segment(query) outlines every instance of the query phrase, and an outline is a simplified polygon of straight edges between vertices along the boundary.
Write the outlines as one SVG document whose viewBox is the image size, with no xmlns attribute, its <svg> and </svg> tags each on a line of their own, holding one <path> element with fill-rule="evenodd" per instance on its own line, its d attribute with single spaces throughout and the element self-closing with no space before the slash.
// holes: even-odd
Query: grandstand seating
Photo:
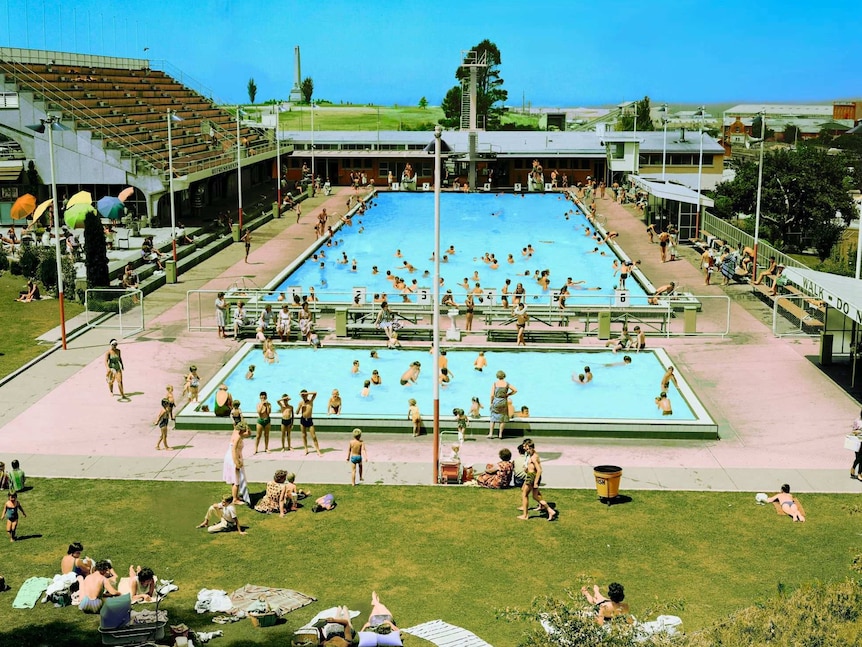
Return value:
<svg viewBox="0 0 862 647">
<path fill-rule="evenodd" d="M 127 69 L 23 63 L 0 61 L 0 70 L 6 81 L 15 83 L 20 91 L 32 91 L 37 99 L 45 100 L 52 111 L 62 111 L 64 120 L 74 121 L 77 129 L 91 130 L 94 138 L 103 139 L 106 148 L 117 148 L 124 154 L 144 162 L 158 172 L 166 172 L 168 165 L 168 149 L 166 111 L 171 108 L 182 119 L 172 125 L 171 140 L 175 173 L 180 174 L 223 165 L 236 158 L 236 125 L 233 115 L 159 70 L 143 69 Z M 271 150 L 274 146 L 259 129 L 241 126 L 240 141 L 248 156 Z"/>
</svg>

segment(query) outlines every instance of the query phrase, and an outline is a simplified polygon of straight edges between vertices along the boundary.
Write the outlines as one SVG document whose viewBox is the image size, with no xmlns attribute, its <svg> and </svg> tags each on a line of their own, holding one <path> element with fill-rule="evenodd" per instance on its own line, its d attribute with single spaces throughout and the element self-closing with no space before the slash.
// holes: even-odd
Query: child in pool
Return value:
<svg viewBox="0 0 862 647">
<path fill-rule="evenodd" d="M 249 365 L 248 370 L 245 376 L 246 380 L 250 380 L 254 378 L 255 366 L 253 365 Z"/>
<path fill-rule="evenodd" d="M 484 354 L 484 351 L 479 351 L 478 355 L 474 363 L 474 369 L 480 372 L 487 366 L 487 361 Z"/>
<path fill-rule="evenodd" d="M 371 380 L 365 380 L 360 395 L 363 399 L 369 397 L 370 393 Z"/>
<path fill-rule="evenodd" d="M 471 405 L 469 415 L 470 418 L 477 419 L 481 417 L 481 410 L 483 407 L 478 397 L 474 396 L 471 400 Z"/>
</svg>

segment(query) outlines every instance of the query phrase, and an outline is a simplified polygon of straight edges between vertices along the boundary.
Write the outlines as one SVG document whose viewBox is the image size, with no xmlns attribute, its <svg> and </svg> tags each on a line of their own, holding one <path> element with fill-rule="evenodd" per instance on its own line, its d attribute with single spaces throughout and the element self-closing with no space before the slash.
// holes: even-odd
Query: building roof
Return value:
<svg viewBox="0 0 862 647">
<path fill-rule="evenodd" d="M 862 281 L 857 279 L 804 268 L 792 267 L 786 267 L 784 271 L 788 279 L 801 286 L 804 292 L 822 300 L 831 307 L 842 311 L 851 319 L 862 324 Z"/>
<path fill-rule="evenodd" d="M 636 185 L 645 190 L 650 194 L 659 198 L 692 204 L 698 204 L 698 193 L 684 185 L 671 182 L 666 182 L 656 178 L 650 178 L 642 176 L 628 176 Z M 702 207 L 710 207 L 714 206 L 714 201 L 706 196 L 700 196 L 700 203 Z"/>
<path fill-rule="evenodd" d="M 824 117 L 831 118 L 833 114 L 833 104 L 814 104 L 810 105 L 796 104 L 760 104 L 741 104 L 728 109 L 724 111 L 724 115 L 738 115 L 743 116 L 748 115 L 752 116 L 756 115 L 762 111 L 766 113 L 768 120 L 770 115 L 777 116 L 797 116 Z"/>
<path fill-rule="evenodd" d="M 479 131 L 477 149 L 478 153 L 493 153 L 500 157 L 547 156 L 563 156 L 602 157 L 606 156 L 605 141 L 632 141 L 634 132 L 556 132 L 534 131 Z M 314 145 L 319 146 L 341 144 L 355 147 L 357 152 L 366 146 L 369 151 L 381 146 L 408 146 L 421 153 L 416 147 L 426 145 L 434 139 L 432 133 L 417 131 L 314 131 Z M 667 153 L 699 152 L 700 146 L 699 132 L 686 131 L 686 141 L 680 141 L 680 132 L 675 130 L 667 132 Z M 662 152 L 664 143 L 664 131 L 638 131 L 637 136 L 641 152 Z M 455 153 L 467 153 L 469 145 L 468 131 L 443 131 L 442 138 Z M 283 140 L 291 140 L 296 144 L 311 144 L 311 131 L 283 131 L 279 134 Z M 704 154 L 724 154 L 724 148 L 715 140 L 704 133 Z"/>
</svg>

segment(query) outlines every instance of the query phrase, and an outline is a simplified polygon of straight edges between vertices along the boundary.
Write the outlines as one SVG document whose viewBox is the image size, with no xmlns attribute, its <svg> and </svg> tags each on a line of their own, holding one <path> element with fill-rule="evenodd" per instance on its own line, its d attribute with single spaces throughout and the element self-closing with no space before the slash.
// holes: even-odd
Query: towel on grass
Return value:
<svg viewBox="0 0 862 647">
<path fill-rule="evenodd" d="M 468 630 L 452 625 L 441 620 L 436 620 L 424 623 L 401 631 L 429 641 L 441 647 L 492 647 L 491 645 Z"/>
<path fill-rule="evenodd" d="M 52 582 L 52 578 L 38 577 L 31 577 L 23 583 L 12 605 L 13 607 L 18 609 L 33 608 L 43 593 Z"/>
<path fill-rule="evenodd" d="M 58 574 L 53 577 L 46 589 L 44 599 L 41 601 L 46 602 L 49 596 L 55 593 L 66 591 L 77 581 L 77 576 L 72 572 L 65 574 Z"/>
<path fill-rule="evenodd" d="M 271 610 L 280 616 L 305 606 L 317 600 L 311 597 L 290 589 L 276 588 L 248 584 L 243 587 L 232 592 L 229 597 L 233 605 L 237 610 L 246 612 L 263 598 Z"/>
</svg>

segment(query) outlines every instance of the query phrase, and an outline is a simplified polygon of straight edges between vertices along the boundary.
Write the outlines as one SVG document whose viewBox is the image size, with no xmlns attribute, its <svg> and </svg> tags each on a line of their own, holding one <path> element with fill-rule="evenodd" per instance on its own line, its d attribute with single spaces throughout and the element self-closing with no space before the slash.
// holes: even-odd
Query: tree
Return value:
<svg viewBox="0 0 862 647">
<path fill-rule="evenodd" d="M 419 108 L 423 110 L 427 108 L 428 104 L 427 98 L 425 96 L 421 97 L 418 104 Z"/>
<path fill-rule="evenodd" d="M 647 95 L 642 100 L 634 103 L 634 106 L 630 106 L 625 109 L 618 122 L 620 131 L 632 131 L 635 121 L 635 113 L 637 116 L 637 131 L 651 131 L 656 130 L 652 120 L 651 115 L 650 99 Z"/>
<path fill-rule="evenodd" d="M 312 77 L 306 77 L 301 81 L 300 86 L 300 91 L 302 95 L 303 101 L 306 103 L 311 103 L 314 89 L 314 85 Z"/>
<path fill-rule="evenodd" d="M 248 82 L 247 87 L 248 94 L 250 103 L 254 105 L 257 92 L 257 87 L 253 77 L 251 77 Z"/>
<path fill-rule="evenodd" d="M 508 99 L 508 93 L 503 87 L 503 80 L 500 76 L 499 69 L 501 62 L 501 56 L 498 47 L 493 43 L 486 39 L 471 49 L 477 53 L 477 60 L 482 60 L 483 56 L 487 66 L 478 68 L 477 79 L 477 92 L 476 109 L 480 127 L 483 121 L 486 130 L 499 130 L 502 115 L 505 109 L 503 104 Z M 453 91 L 457 91 L 458 100 L 457 104 L 450 103 L 443 107 L 446 122 L 455 124 L 460 123 L 461 111 L 460 101 L 462 89 L 461 83 L 447 92 L 446 98 L 454 97 Z M 470 77 L 470 69 L 459 65 L 454 76 L 461 82 L 468 81 Z"/>
<path fill-rule="evenodd" d="M 848 223 L 855 209 L 845 186 L 848 163 L 843 154 L 833 155 L 801 140 L 796 150 L 780 149 L 765 153 L 761 205 L 761 230 L 763 237 L 787 251 L 796 251 L 808 246 L 815 246 L 822 259 L 826 258 Z M 756 207 L 758 160 L 747 160 L 740 163 L 733 181 L 720 183 L 716 189 L 716 203 L 720 203 L 724 216 L 740 213 L 755 214 Z M 844 217 L 843 223 L 835 219 L 838 211 Z"/>
<path fill-rule="evenodd" d="M 459 126 L 460 122 L 461 99 L 462 91 L 460 86 L 453 86 L 446 94 L 441 103 L 441 108 L 444 112 L 444 116 L 440 121 L 441 125 L 448 128 L 455 128 Z"/>
<path fill-rule="evenodd" d="M 753 119 L 751 129 L 751 136 L 757 139 L 763 138 L 763 120 L 760 114 Z M 774 137 L 774 130 L 770 129 L 768 125 L 768 119 L 765 131 L 765 139 L 768 140 Z"/>
<path fill-rule="evenodd" d="M 84 233 L 85 263 L 88 288 L 110 287 L 110 284 L 106 241 L 103 228 L 95 211 L 91 211 L 86 216 L 84 225 Z"/>
<path fill-rule="evenodd" d="M 784 143 L 791 144 L 796 144 L 799 138 L 800 130 L 798 127 L 793 124 L 787 124 L 784 130 L 783 139 Z"/>
</svg>

